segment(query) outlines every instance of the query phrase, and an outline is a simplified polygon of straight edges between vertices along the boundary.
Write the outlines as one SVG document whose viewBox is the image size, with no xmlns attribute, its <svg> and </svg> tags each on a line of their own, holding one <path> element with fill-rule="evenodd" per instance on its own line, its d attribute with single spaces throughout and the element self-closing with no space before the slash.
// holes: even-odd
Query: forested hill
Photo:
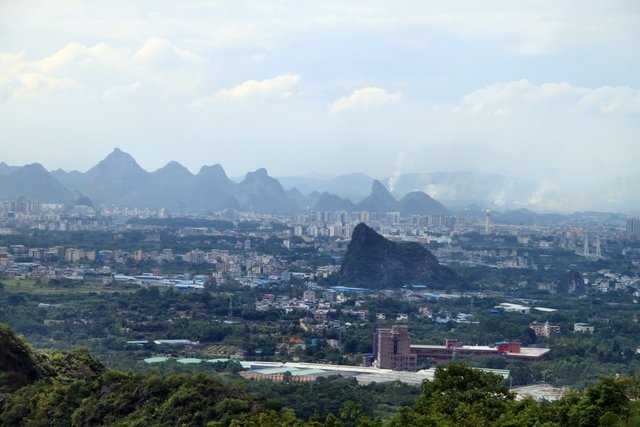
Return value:
<svg viewBox="0 0 640 427">
<path fill-rule="evenodd" d="M 6 326 L 0 324 L 0 426 L 208 426 L 266 427 L 293 426 L 335 427 L 344 426 L 376 427 L 437 426 L 560 426 L 564 427 L 621 426 L 640 425 L 637 402 L 639 382 L 632 378 L 604 378 L 583 392 L 572 391 L 556 402 L 537 402 L 531 399 L 516 401 L 515 395 L 504 386 L 500 376 L 470 368 L 462 363 L 452 363 L 447 367 L 439 367 L 433 380 L 423 382 L 420 394 L 412 404 L 401 409 L 386 420 L 372 418 L 364 413 L 361 406 L 347 400 L 337 414 L 330 413 L 323 419 L 313 415 L 307 420 L 298 419 L 292 410 L 282 409 L 279 402 L 267 401 L 238 387 L 231 387 L 212 376 L 175 374 L 164 376 L 154 373 L 143 375 L 107 370 L 84 350 L 44 354 L 33 351 Z M 315 399 L 315 395 L 299 395 L 300 399 Z"/>
<path fill-rule="evenodd" d="M 84 350 L 44 354 L 33 351 L 5 325 L 0 325 L 0 426 L 95 426 L 106 425 L 151 426 L 227 426 L 234 422 L 240 426 L 282 426 L 303 424 L 288 410 L 280 410 L 264 400 L 239 389 L 225 386 L 219 380 L 203 375 L 175 375 L 162 376 L 155 374 L 144 375 L 111 371 L 107 370 Z"/>
<path fill-rule="evenodd" d="M 454 272 L 447 267 L 440 264 L 434 255 L 420 244 L 413 242 L 406 242 L 396 243 L 388 240 L 362 222 L 355 227 L 338 275 L 339 282 L 344 285 L 371 288 L 378 288 L 397 287 L 407 285 L 426 285 L 437 288 L 445 288 L 452 285 L 462 285 L 461 280 Z"/>
</svg>

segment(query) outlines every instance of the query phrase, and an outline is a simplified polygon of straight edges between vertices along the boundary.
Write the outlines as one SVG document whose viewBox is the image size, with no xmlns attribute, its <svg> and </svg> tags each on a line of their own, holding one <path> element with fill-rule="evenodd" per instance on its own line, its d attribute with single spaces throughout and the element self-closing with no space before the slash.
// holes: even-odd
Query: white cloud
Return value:
<svg viewBox="0 0 640 427">
<path fill-rule="evenodd" d="M 251 98 L 266 99 L 286 99 L 294 94 L 290 91 L 300 82 L 300 76 L 296 74 L 282 74 L 269 79 L 259 81 L 253 80 L 249 80 L 230 88 L 220 90 L 213 96 L 199 98 L 192 104 L 197 107 L 201 107 L 223 100 L 242 100 Z"/>
<path fill-rule="evenodd" d="M 203 61 L 199 57 L 190 51 L 181 49 L 172 44 L 168 40 L 157 37 L 153 37 L 146 41 L 140 50 L 132 57 L 136 61 L 152 65 L 156 67 L 173 67 L 181 65 L 185 63 L 198 63 Z"/>
<path fill-rule="evenodd" d="M 493 84 L 465 95 L 459 103 L 452 108 L 453 112 L 460 113 L 500 115 L 507 115 L 515 110 L 533 107 L 545 107 L 561 108 L 567 111 L 596 111 L 602 113 L 640 113 L 640 90 L 631 88 L 627 86 L 590 88 L 573 86 L 565 82 L 561 83 L 545 83 L 538 85 L 533 84 L 527 80 L 520 80 Z"/>
<path fill-rule="evenodd" d="M 29 65 L 37 68 L 45 73 L 63 72 L 66 67 L 77 65 L 96 65 L 117 64 L 126 61 L 125 55 L 105 43 L 99 43 L 92 47 L 88 47 L 76 42 L 69 44 L 51 55 L 46 57 L 41 60 L 30 63 Z"/>
<path fill-rule="evenodd" d="M 99 43 L 93 46 L 86 46 L 80 43 L 70 43 L 51 54 L 40 59 L 29 60 L 24 52 L 16 53 L 0 52 L 0 94 L 4 99 L 8 95 L 14 99 L 34 98 L 55 91 L 73 88 L 82 88 L 90 93 L 95 92 L 104 96 L 135 92 L 143 83 L 171 91 L 192 90 L 199 83 L 204 61 L 196 55 L 187 50 L 180 49 L 168 41 L 157 37 L 152 37 L 146 41 L 140 49 L 133 53 L 125 49 L 117 49 L 105 43 Z M 133 81 L 137 83 L 124 83 Z"/>
<path fill-rule="evenodd" d="M 74 81 L 70 79 L 50 77 L 35 73 L 28 73 L 20 76 L 19 79 L 19 86 L 15 88 L 12 94 L 12 98 L 19 100 L 33 98 L 46 95 L 54 91 L 72 88 L 77 88 L 78 84 Z"/>
<path fill-rule="evenodd" d="M 333 103 L 330 108 L 330 112 L 338 112 L 358 108 L 365 108 L 378 107 L 390 102 L 395 102 L 401 99 L 402 95 L 399 93 L 390 93 L 384 89 L 373 87 L 367 87 L 353 91 L 349 96 L 340 98 Z"/>
<path fill-rule="evenodd" d="M 262 97 L 279 97 L 288 96 L 290 89 L 298 84 L 300 80 L 299 76 L 295 74 L 279 75 L 273 78 L 260 81 L 252 80 L 245 81 L 241 84 L 228 89 L 223 89 L 217 92 L 216 96 L 219 98 L 234 99 L 240 99 L 257 96 Z"/>
<path fill-rule="evenodd" d="M 128 95 L 137 92 L 141 87 L 141 85 L 138 81 L 133 83 L 110 87 L 105 89 L 103 93 L 103 97 L 108 98 L 114 98 Z"/>
<path fill-rule="evenodd" d="M 605 86 L 591 90 L 580 99 L 579 104 L 580 108 L 595 109 L 603 113 L 630 112 L 640 113 L 640 90 L 634 89 L 627 86 L 620 86 L 616 87 Z"/>
</svg>

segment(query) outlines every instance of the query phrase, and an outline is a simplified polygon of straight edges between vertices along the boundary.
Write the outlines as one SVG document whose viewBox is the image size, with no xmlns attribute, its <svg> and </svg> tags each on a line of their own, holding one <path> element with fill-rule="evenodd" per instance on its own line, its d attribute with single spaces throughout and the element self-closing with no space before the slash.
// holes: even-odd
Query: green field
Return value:
<svg viewBox="0 0 640 427">
<path fill-rule="evenodd" d="M 83 294 L 107 292 L 108 293 L 118 292 L 123 293 L 129 293 L 135 291 L 135 288 L 123 287 L 112 285 L 106 285 L 95 283 L 77 282 L 79 283 L 69 286 L 52 286 L 45 281 L 38 283 L 32 279 L 1 279 L 0 283 L 4 284 L 6 292 L 25 293 L 35 295 L 53 295 L 76 294 Z"/>
</svg>

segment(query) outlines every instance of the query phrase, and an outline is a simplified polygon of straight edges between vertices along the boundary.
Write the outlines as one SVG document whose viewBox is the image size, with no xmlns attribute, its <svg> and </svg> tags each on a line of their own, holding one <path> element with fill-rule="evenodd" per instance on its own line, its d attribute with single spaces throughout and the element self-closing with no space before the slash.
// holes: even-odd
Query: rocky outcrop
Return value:
<svg viewBox="0 0 640 427">
<path fill-rule="evenodd" d="M 418 243 L 409 242 L 403 243 L 396 243 L 386 239 L 364 223 L 359 223 L 354 230 L 338 276 L 339 283 L 346 286 L 364 287 L 372 289 L 389 288 L 420 284 L 436 288 L 440 288 L 461 284 L 460 278 L 449 268 L 441 265 L 432 253 Z"/>
</svg>

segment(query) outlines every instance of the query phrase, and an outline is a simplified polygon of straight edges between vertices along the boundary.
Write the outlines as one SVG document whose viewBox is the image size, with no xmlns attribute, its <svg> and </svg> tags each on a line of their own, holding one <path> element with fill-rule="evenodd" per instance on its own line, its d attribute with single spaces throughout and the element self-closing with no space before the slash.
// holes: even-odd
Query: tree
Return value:
<svg viewBox="0 0 640 427">
<path fill-rule="evenodd" d="M 391 421 L 391 426 L 412 425 L 449 425 L 453 426 L 476 425 L 489 425 L 494 423 L 507 411 L 515 396 L 508 388 L 502 385 L 502 376 L 470 368 L 465 363 L 452 363 L 445 367 L 437 367 L 433 381 L 423 381 L 421 393 L 412 407 L 399 412 Z"/>
<path fill-rule="evenodd" d="M 610 377 L 606 377 L 598 380 L 596 384 L 585 391 L 578 403 L 570 408 L 568 412 L 568 419 L 570 424 L 576 426 L 604 426 L 615 425 L 621 421 L 627 419 L 630 414 L 630 401 L 627 392 L 629 384 L 626 378 L 621 379 Z"/>
</svg>

